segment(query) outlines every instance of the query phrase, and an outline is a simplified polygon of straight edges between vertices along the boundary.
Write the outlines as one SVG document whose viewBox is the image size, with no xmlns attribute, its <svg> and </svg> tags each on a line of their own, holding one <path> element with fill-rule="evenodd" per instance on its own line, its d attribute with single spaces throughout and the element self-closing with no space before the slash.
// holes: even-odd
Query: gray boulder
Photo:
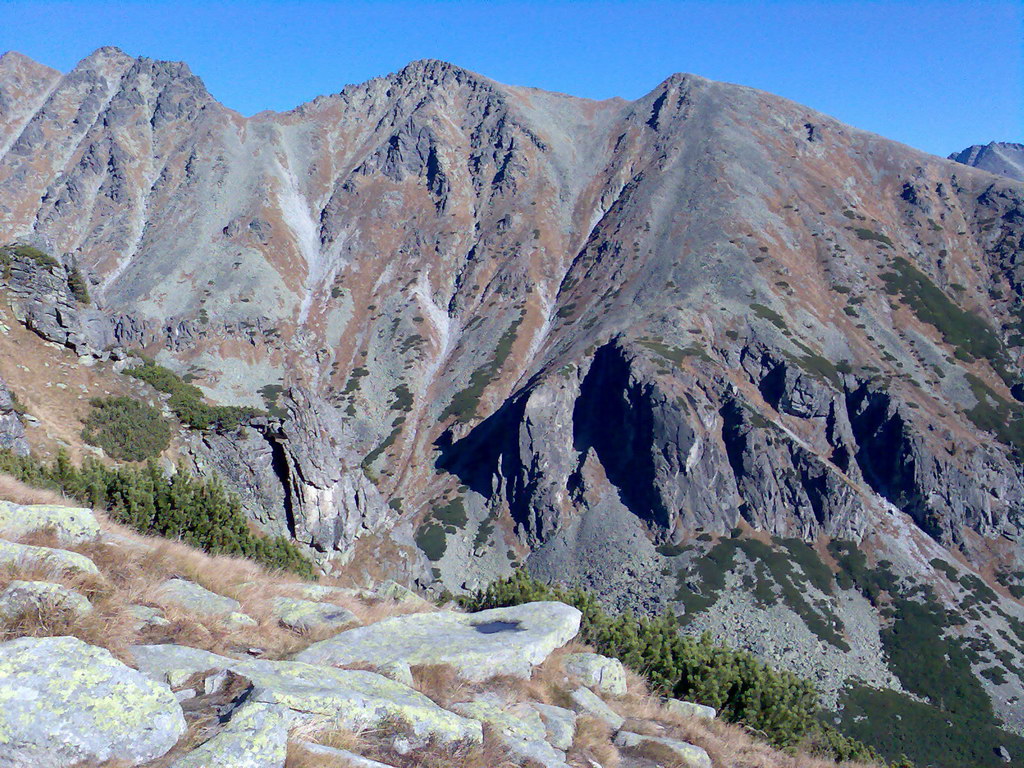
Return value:
<svg viewBox="0 0 1024 768">
<path fill-rule="evenodd" d="M 579 714 L 594 717 L 606 723 L 614 730 L 620 729 L 626 720 L 615 712 L 588 688 L 582 687 L 574 691 L 570 695 L 573 709 Z"/>
<path fill-rule="evenodd" d="M 71 637 L 44 638 L 22 638 L 0 644 L 0 764 L 7 768 L 63 768 L 77 765 L 122 761 L 134 765 L 165 755 L 187 728 L 180 707 L 170 690 L 119 662 L 108 652 Z"/>
<path fill-rule="evenodd" d="M 547 741 L 556 748 L 564 751 L 570 748 L 575 737 L 576 725 L 576 713 L 571 710 L 556 706 L 534 702 L 530 705 L 537 711 L 544 723 Z"/>
<path fill-rule="evenodd" d="M 566 672 L 577 679 L 586 686 L 597 689 L 604 693 L 615 696 L 625 695 L 627 689 L 625 669 L 620 661 L 594 653 L 575 653 L 566 655 L 565 662 Z"/>
<path fill-rule="evenodd" d="M 337 665 L 367 664 L 379 665 L 402 660 L 410 665 L 449 664 L 456 668 L 463 678 L 479 681 L 500 674 L 529 677 L 533 667 L 543 662 L 553 650 L 567 643 L 578 633 L 581 613 L 576 609 L 558 602 L 537 602 L 468 614 L 444 611 L 409 615 L 387 619 L 369 626 L 348 630 L 332 638 L 314 644 L 296 656 L 297 660 L 314 664 Z"/>
<path fill-rule="evenodd" d="M 272 612 L 283 626 L 299 631 L 311 631 L 325 629 L 342 629 L 360 622 L 350 610 L 328 603 L 322 603 L 288 597 L 277 597 L 272 600 Z"/>
<path fill-rule="evenodd" d="M 706 751 L 701 747 L 677 740 L 667 738 L 648 736 L 620 730 L 616 735 L 614 741 L 616 745 L 624 748 L 643 750 L 645 746 L 652 746 L 670 754 L 685 768 L 712 768 L 712 763 Z"/>
<path fill-rule="evenodd" d="M 256 623 L 252 618 L 241 612 L 241 604 L 232 598 L 217 594 L 193 582 L 183 579 L 174 578 L 163 582 L 158 589 L 158 599 L 177 605 L 198 616 L 222 621 L 229 627 L 251 626 Z"/>
<path fill-rule="evenodd" d="M 527 702 L 506 707 L 495 694 L 483 694 L 473 701 L 454 705 L 452 710 L 487 724 L 493 728 L 510 751 L 526 761 L 548 768 L 568 768 L 565 759 L 565 753 L 552 746 L 547 740 L 547 730 L 539 712 Z"/>
<path fill-rule="evenodd" d="M 714 719 L 717 714 L 716 710 L 711 707 L 691 702 L 671 698 L 666 700 L 665 705 L 667 710 L 674 714 L 686 717 L 695 717 L 705 719 Z"/>
<path fill-rule="evenodd" d="M 295 715 L 285 708 L 261 703 L 249 702 L 244 704 L 233 714 L 225 727 L 206 743 L 171 764 L 171 768 L 212 768 L 216 767 L 235 768 L 283 768 L 287 755 L 289 727 Z"/>
<path fill-rule="evenodd" d="M 99 575 L 98 569 L 93 562 L 83 555 L 66 550 L 34 546 L 0 540 L 0 566 L 7 566 L 16 570 L 20 568 L 46 569 L 55 573 L 74 572 L 92 575 Z"/>
<path fill-rule="evenodd" d="M 49 609 L 65 610 L 79 617 L 92 612 L 92 605 L 86 597 L 61 585 L 42 581 L 29 581 L 13 580 L 0 594 L 0 617 L 14 617 L 29 610 L 39 611 Z"/>
<path fill-rule="evenodd" d="M 47 529 L 54 531 L 61 545 L 77 544 L 97 538 L 100 534 L 99 523 L 91 510 L 85 508 L 56 505 L 20 505 L 5 501 L 0 501 L 0 534 L 11 539 Z"/>
<path fill-rule="evenodd" d="M 184 646 L 168 645 L 148 645 L 132 647 L 133 658 L 139 670 L 149 678 L 177 686 L 196 673 L 209 671 L 214 674 L 229 670 L 249 679 L 255 687 L 248 700 L 285 707 L 301 714 L 325 716 L 354 729 L 371 728 L 388 719 L 397 719 L 408 724 L 416 736 L 447 742 L 466 740 L 478 742 L 483 738 L 480 723 L 444 710 L 428 698 L 407 686 L 376 673 L 359 670 L 344 670 L 289 661 L 239 660 Z"/>
</svg>

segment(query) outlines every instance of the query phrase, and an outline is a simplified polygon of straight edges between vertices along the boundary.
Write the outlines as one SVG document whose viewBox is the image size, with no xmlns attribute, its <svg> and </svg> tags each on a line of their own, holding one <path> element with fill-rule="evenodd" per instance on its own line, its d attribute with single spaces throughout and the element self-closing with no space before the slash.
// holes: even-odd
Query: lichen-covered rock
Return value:
<svg viewBox="0 0 1024 768">
<path fill-rule="evenodd" d="M 99 523 L 91 510 L 85 508 L 55 505 L 20 505 L 5 501 L 0 501 L 0 535 L 11 539 L 48 529 L 53 531 L 62 545 L 77 544 L 97 538 L 100 534 Z"/>
<path fill-rule="evenodd" d="M 98 568 L 90 559 L 81 554 L 65 550 L 27 545 L 0 540 L 0 566 L 8 566 L 16 570 L 20 568 L 47 569 L 55 573 L 68 572 L 75 572 L 93 575 L 99 575 Z"/>
<path fill-rule="evenodd" d="M 453 705 L 453 710 L 487 724 L 494 728 L 505 745 L 515 754 L 527 761 L 541 765 L 545 768 L 568 768 L 565 759 L 565 753 L 552 746 L 547 740 L 547 731 L 539 712 L 529 704 L 521 703 L 506 708 L 495 694 L 484 694 L 473 701 Z"/>
<path fill-rule="evenodd" d="M 92 611 L 92 605 L 86 597 L 61 585 L 42 581 L 29 581 L 13 580 L 0 594 L 0 617 L 14 617 L 29 610 L 40 611 L 48 609 L 56 609 L 82 616 Z"/>
<path fill-rule="evenodd" d="M 556 706 L 532 701 L 531 706 L 538 712 L 544 724 L 548 743 L 560 750 L 568 750 L 571 746 L 575 736 L 576 726 L 576 713 L 571 710 Z"/>
<path fill-rule="evenodd" d="M 250 700 L 289 707 L 297 712 L 327 716 L 352 729 L 371 728 L 388 719 L 396 719 L 408 724 L 414 735 L 425 738 L 433 737 L 442 742 L 463 741 L 479 742 L 483 739 L 480 723 L 445 710 L 419 692 L 373 672 L 322 667 L 296 662 L 245 661 L 232 665 L 231 670 L 250 679 L 255 687 Z"/>
<path fill-rule="evenodd" d="M 204 744 L 173 763 L 171 768 L 283 768 L 286 759 L 289 728 L 295 715 L 286 708 L 255 702 L 247 702 L 234 712 L 224 728 Z"/>
<path fill-rule="evenodd" d="M 242 662 L 204 650 L 181 645 L 170 644 L 134 645 L 130 650 L 136 668 L 150 679 L 176 687 L 198 672 L 211 671 L 220 672 Z"/>
<path fill-rule="evenodd" d="M 626 695 L 626 676 L 624 667 L 619 660 L 594 653 L 575 653 L 566 655 L 565 662 L 565 669 L 567 673 L 576 678 L 586 686 L 596 688 L 604 693 L 615 696 Z"/>
<path fill-rule="evenodd" d="M 606 703 L 587 688 L 581 687 L 570 694 L 573 709 L 579 714 L 594 717 L 606 723 L 614 730 L 621 728 L 625 719 L 612 710 Z"/>
<path fill-rule="evenodd" d="M 668 752 L 683 766 L 687 768 L 712 768 L 712 763 L 706 751 L 701 747 L 678 740 L 660 737 L 649 736 L 626 731 L 619 731 L 614 740 L 616 745 L 629 749 L 641 748 L 645 745 L 655 745 Z"/>
<path fill-rule="evenodd" d="M 217 594 L 193 582 L 184 579 L 174 578 L 163 582 L 158 589 L 157 596 L 158 601 L 163 601 L 177 605 L 198 616 L 205 618 L 223 620 L 229 627 L 236 627 L 254 625 L 255 621 L 242 612 L 240 603 L 232 598 Z"/>
<path fill-rule="evenodd" d="M 678 699 L 668 698 L 665 703 L 665 706 L 668 711 L 674 714 L 686 717 L 693 717 L 705 719 L 714 719 L 717 714 L 716 710 L 712 707 Z"/>
<path fill-rule="evenodd" d="M 557 602 L 537 602 L 506 608 L 494 609 L 471 614 L 443 611 L 395 617 L 374 624 L 345 631 L 334 637 L 314 644 L 296 656 L 296 660 L 317 664 L 341 665 L 363 663 L 377 665 L 395 661 L 403 661 L 412 665 L 431 664 L 450 664 L 466 679 L 479 681 L 500 674 L 529 677 L 533 667 L 543 662 L 553 650 L 565 644 L 578 633 L 581 614 L 577 609 Z"/>
<path fill-rule="evenodd" d="M 444 742 L 464 740 L 481 741 L 482 733 L 479 723 L 444 710 L 428 698 L 407 686 L 376 673 L 357 670 L 345 670 L 287 661 L 239 660 L 184 646 L 170 645 L 145 645 L 132 647 L 133 658 L 139 670 L 152 679 L 178 685 L 197 672 L 229 670 L 250 680 L 255 687 L 248 700 L 283 706 L 300 713 L 327 716 L 355 729 L 374 726 L 391 716 L 408 723 L 417 736 L 433 736 Z"/>
<path fill-rule="evenodd" d="M 63 768 L 83 763 L 96 765 L 108 761 L 124 761 L 133 765 L 155 759 L 169 751 L 186 728 L 181 708 L 168 688 L 152 681 L 113 658 L 109 652 L 68 636 L 45 638 L 22 638 L 0 644 L 0 763 L 6 768 Z"/>
<path fill-rule="evenodd" d="M 276 597 L 272 602 L 272 610 L 279 622 L 286 627 L 300 631 L 308 631 L 326 629 L 340 629 L 359 623 L 357 617 L 348 609 L 328 603 L 323 603 L 287 597 Z"/>
</svg>

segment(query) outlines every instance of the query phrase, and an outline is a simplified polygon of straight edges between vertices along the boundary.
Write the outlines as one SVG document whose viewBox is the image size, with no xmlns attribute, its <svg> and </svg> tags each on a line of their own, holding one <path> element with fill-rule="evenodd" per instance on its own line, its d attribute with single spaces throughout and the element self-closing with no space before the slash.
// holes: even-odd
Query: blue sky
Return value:
<svg viewBox="0 0 1024 768">
<path fill-rule="evenodd" d="M 673 72 L 682 71 L 761 88 L 801 102 L 858 126 L 941 155 L 990 140 L 1024 141 L 1024 3 L 983 0 L 972 2 L 745 2 L 725 0 L 717 2 L 370 2 L 16 2 L 0 0 L 0 51 L 14 49 L 64 71 L 100 45 L 117 45 L 131 54 L 188 62 L 218 100 L 246 115 L 265 109 L 286 110 L 321 94 L 392 71 L 417 58 L 441 58 L 507 83 L 533 86 L 594 98 L 638 98 Z"/>
</svg>

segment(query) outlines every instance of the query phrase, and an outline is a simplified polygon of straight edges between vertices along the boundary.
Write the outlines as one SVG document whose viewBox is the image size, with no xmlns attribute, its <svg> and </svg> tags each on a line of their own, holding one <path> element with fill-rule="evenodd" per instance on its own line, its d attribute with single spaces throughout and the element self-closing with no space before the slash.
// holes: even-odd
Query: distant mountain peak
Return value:
<svg viewBox="0 0 1024 768">
<path fill-rule="evenodd" d="M 959 152 L 949 154 L 948 159 L 1010 178 L 1024 181 L 1024 144 L 1009 142 L 991 142 L 984 145 L 973 145 Z"/>
</svg>

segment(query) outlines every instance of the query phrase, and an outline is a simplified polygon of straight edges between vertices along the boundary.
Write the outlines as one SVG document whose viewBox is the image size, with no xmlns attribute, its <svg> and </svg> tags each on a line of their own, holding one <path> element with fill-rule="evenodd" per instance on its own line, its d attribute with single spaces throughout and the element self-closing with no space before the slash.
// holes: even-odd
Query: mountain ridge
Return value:
<svg viewBox="0 0 1024 768">
<path fill-rule="evenodd" d="M 1008 727 L 1019 729 L 1024 680 L 1015 674 L 983 675 L 1003 655 L 1020 667 L 1014 629 L 1023 608 L 1011 590 L 1024 567 L 1020 420 L 1023 185 L 880 138 L 763 91 L 675 74 L 637 101 L 590 101 L 494 84 L 433 60 L 312 101 L 296 110 L 244 118 L 219 105 L 190 70 L 122 59 L 108 50 L 55 82 L 41 69 L 34 83 L 0 76 L 0 129 L 13 140 L 0 159 L 0 224 L 7 240 L 35 243 L 54 256 L 54 265 L 11 251 L 6 289 L 18 321 L 114 372 L 141 350 L 219 403 L 266 409 L 236 432 L 183 430 L 183 450 L 197 470 L 222 474 L 266 533 L 291 535 L 325 566 L 375 557 L 404 580 L 465 592 L 524 566 L 547 579 L 592 588 L 616 609 L 675 610 L 722 634 L 766 614 L 779 630 L 759 630 L 760 651 L 816 675 L 830 652 L 842 658 L 843 679 L 900 680 L 904 690 L 930 701 L 933 693 L 903 667 L 886 611 L 852 555 L 835 556 L 850 540 L 900 601 L 927 588 L 952 616 L 965 589 L 930 561 L 971 564 L 963 579 L 986 577 L 994 612 L 943 629 L 934 642 L 976 643 L 969 679 L 984 687 Z M 846 563 L 864 594 L 820 578 L 812 602 L 798 600 L 779 557 L 791 548 L 812 563 Z M 83 273 L 93 303 L 85 307 L 70 290 L 72 268 Z M 868 657 L 884 646 L 895 660 L 882 671 Z M 737 607 L 729 597 L 750 592 L 753 603 Z"/>
</svg>

